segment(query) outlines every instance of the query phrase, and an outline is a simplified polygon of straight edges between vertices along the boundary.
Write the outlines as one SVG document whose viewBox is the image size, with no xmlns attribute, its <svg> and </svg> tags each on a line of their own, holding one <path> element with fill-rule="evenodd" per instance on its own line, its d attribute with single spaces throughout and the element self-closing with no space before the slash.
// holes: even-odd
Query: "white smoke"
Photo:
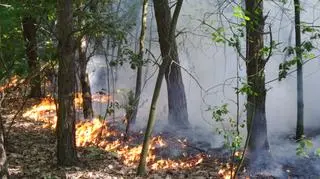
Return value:
<svg viewBox="0 0 320 179">
<path fill-rule="evenodd" d="M 188 74 L 182 69 L 188 103 L 189 119 L 194 126 L 200 127 L 201 131 L 206 131 L 213 132 L 217 125 L 211 118 L 211 113 L 206 110 L 209 105 L 220 105 L 224 103 L 229 103 L 231 114 L 236 115 L 236 106 L 233 102 L 236 96 L 235 95 L 237 64 L 237 54 L 233 48 L 214 43 L 211 38 L 212 31 L 208 31 L 201 23 L 204 17 L 211 17 L 206 19 L 208 23 L 215 27 L 221 26 L 228 27 L 224 17 L 219 16 L 218 6 L 218 1 L 203 0 L 199 1 L 187 0 L 184 3 L 177 30 L 184 32 L 178 36 L 179 52 L 181 65 L 188 70 Z M 293 72 L 280 82 L 276 80 L 267 84 L 268 91 L 266 104 L 269 140 L 273 156 L 282 164 L 299 161 L 295 154 L 296 144 L 283 136 L 294 135 L 296 122 L 296 76 Z M 276 1 L 267 1 L 265 4 L 265 14 L 268 14 L 267 25 L 271 24 L 273 35 L 273 39 L 280 44 L 279 48 L 270 59 L 266 67 L 266 82 L 278 78 L 279 66 L 285 59 L 289 60 L 293 57 L 286 57 L 282 49 L 289 45 L 294 46 L 294 31 L 292 26 L 294 17 L 292 2 L 284 5 Z M 319 120 L 320 114 L 318 105 L 320 101 L 320 95 L 318 95 L 320 88 L 319 82 L 320 76 L 320 64 L 318 60 L 314 59 L 304 65 L 304 95 L 305 125 L 307 130 L 311 128 L 316 129 L 320 129 L 320 125 Z M 148 114 L 155 81 L 156 73 L 146 84 L 142 94 L 138 116 L 138 120 L 141 127 L 145 127 Z M 302 0 L 302 5 L 303 9 L 301 16 L 303 22 L 314 24 L 319 24 L 320 11 L 317 9 L 319 1 Z M 108 87 L 98 78 L 105 78 L 103 72 L 99 72 L 99 64 L 105 64 L 102 57 L 94 57 L 88 67 L 93 90 L 97 91 L 100 86 Z M 129 70 L 126 65 L 118 71 L 118 78 L 117 88 L 133 88 L 135 84 L 135 70 Z M 167 98 L 165 81 L 163 84 L 158 109 L 158 115 L 157 120 L 165 122 L 167 114 Z M 151 50 L 156 58 L 160 56 L 159 49 L 158 39 L 154 20 L 152 36 L 147 35 L 146 44 L 151 37 L 153 41 Z M 245 66 L 241 60 L 239 72 L 241 77 L 245 80 Z M 224 13 L 228 18 L 232 18 L 233 11 L 230 6 L 229 8 L 224 9 Z M 156 67 L 149 63 L 148 77 L 151 77 Z M 215 137 L 207 140 L 218 147 L 222 142 L 217 142 Z M 319 160 L 314 161 L 315 170 L 320 172 Z M 319 147 L 319 137 L 312 140 L 315 145 L 314 148 Z M 241 118 L 245 118 L 244 106 L 241 104 Z M 204 92 L 199 86 L 199 84 L 205 89 L 214 88 L 208 92 Z M 241 103 L 245 103 L 245 97 L 241 96 Z M 307 40 L 308 36 L 303 34 L 303 39 Z M 268 38 L 266 35 L 266 45 L 268 45 Z M 197 82 L 192 78 L 197 78 Z M 221 25 L 221 18 L 223 22 Z"/>
</svg>

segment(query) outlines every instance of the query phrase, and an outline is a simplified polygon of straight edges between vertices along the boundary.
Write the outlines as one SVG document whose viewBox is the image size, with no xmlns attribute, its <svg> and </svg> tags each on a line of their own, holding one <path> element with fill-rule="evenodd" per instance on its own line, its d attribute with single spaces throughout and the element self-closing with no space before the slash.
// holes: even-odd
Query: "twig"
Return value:
<svg viewBox="0 0 320 179">
<path fill-rule="evenodd" d="M 198 80 L 197 80 L 195 76 L 190 73 L 187 69 L 176 62 L 174 61 L 171 62 L 174 63 L 179 67 L 185 71 L 190 77 L 194 79 L 194 80 L 200 88 L 201 90 L 206 91 L 202 86 Z"/>
<path fill-rule="evenodd" d="M 11 129 L 13 125 L 14 124 L 17 117 L 21 112 L 24 108 L 25 104 L 27 103 L 28 99 L 25 93 L 24 98 L 24 99 L 22 104 L 18 110 L 15 114 L 14 116 L 11 120 L 11 122 L 9 126 L 8 125 L 7 133 L 6 131 L 5 133 L 3 128 L 4 140 L 6 144 L 7 141 L 7 136 L 9 136 Z"/>
<path fill-rule="evenodd" d="M 190 148 L 196 149 L 197 150 L 203 153 L 206 153 L 207 151 L 198 147 L 191 145 L 186 142 L 183 142 L 178 139 L 177 139 L 180 144 L 181 142 L 181 144 Z"/>
</svg>

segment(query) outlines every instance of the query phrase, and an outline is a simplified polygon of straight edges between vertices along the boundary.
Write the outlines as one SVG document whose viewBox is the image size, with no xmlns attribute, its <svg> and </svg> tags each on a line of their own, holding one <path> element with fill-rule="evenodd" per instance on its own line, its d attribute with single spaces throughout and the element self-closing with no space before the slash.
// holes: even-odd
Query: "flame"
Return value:
<svg viewBox="0 0 320 179">
<path fill-rule="evenodd" d="M 36 105 L 35 105 L 29 110 L 23 114 L 23 117 L 28 117 L 37 121 L 40 121 L 45 123 L 43 127 L 46 128 L 50 128 L 55 129 L 57 120 L 56 111 L 56 106 L 52 97 L 46 97 L 41 100 L 40 104 Z"/>
<path fill-rule="evenodd" d="M 19 82 L 20 83 L 24 81 L 24 79 L 22 79 L 18 76 L 16 75 L 14 76 L 13 76 L 8 80 L 9 82 L 2 86 L 0 86 L 0 92 L 4 91 L 6 89 L 17 86 Z"/>
<path fill-rule="evenodd" d="M 76 94 L 75 92 L 74 105 L 75 103 L 75 108 L 78 109 L 82 109 L 83 102 L 82 93 L 78 92 Z"/>
<path fill-rule="evenodd" d="M 92 98 L 92 101 L 101 103 L 105 103 L 112 102 L 112 97 L 110 95 L 104 94 L 93 94 L 91 98 Z M 75 97 L 74 101 L 76 109 L 82 109 L 83 101 L 82 93 L 81 92 L 77 92 L 76 94 L 75 92 Z"/>
<path fill-rule="evenodd" d="M 237 168 L 235 165 L 231 171 L 231 167 L 232 169 L 231 164 L 228 163 L 228 164 L 220 169 L 219 168 L 218 174 L 224 179 L 231 179 L 234 175 Z M 238 154 L 240 155 L 240 151 Z"/>
<path fill-rule="evenodd" d="M 77 121 L 76 126 L 76 145 L 79 147 L 96 146 L 107 151 L 111 151 L 117 154 L 123 163 L 128 166 L 137 166 L 140 158 L 140 154 L 142 149 L 142 145 L 134 146 L 128 144 L 132 139 L 130 138 L 128 142 L 121 140 L 123 138 L 124 134 L 114 129 L 105 121 L 96 118 L 90 121 L 86 120 L 84 121 Z M 147 158 L 147 164 L 152 170 L 169 169 L 183 169 L 190 168 L 199 164 L 203 161 L 204 157 L 201 153 L 195 156 L 191 156 L 180 160 L 162 159 L 156 155 L 156 150 L 159 148 L 163 148 L 168 147 L 168 145 L 164 138 L 160 136 L 156 136 L 151 139 L 151 143 L 149 147 L 149 152 Z M 50 97 L 43 99 L 40 104 L 34 106 L 28 111 L 24 115 L 24 117 L 29 117 L 34 119 L 37 121 L 42 121 L 46 124 L 42 127 L 48 128 L 55 129 L 56 125 L 57 118 L 56 116 L 54 99 Z M 75 101 L 81 104 L 80 96 L 75 95 Z M 106 99 L 110 100 L 110 97 L 105 96 L 104 100 Z"/>
<path fill-rule="evenodd" d="M 219 169 L 218 174 L 224 178 L 222 179 L 231 179 L 231 173 L 232 172 L 228 171 L 228 169 Z"/>
<path fill-rule="evenodd" d="M 103 103 L 107 103 L 111 101 L 112 101 L 112 96 L 110 95 L 102 94 L 104 95 L 98 94 L 93 94 L 92 97 L 92 101 Z"/>
</svg>

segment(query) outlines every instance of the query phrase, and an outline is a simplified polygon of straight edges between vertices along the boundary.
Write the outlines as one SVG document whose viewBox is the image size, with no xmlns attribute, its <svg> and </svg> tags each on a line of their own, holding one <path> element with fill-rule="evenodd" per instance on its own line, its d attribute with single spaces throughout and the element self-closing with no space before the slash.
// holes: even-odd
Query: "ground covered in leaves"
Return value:
<svg viewBox="0 0 320 179">
<path fill-rule="evenodd" d="M 36 104 L 36 100 L 28 100 L 23 109 L 14 120 L 8 136 L 7 137 L 7 152 L 9 167 L 9 172 L 12 178 L 44 178 L 48 179 L 55 178 L 125 178 L 139 178 L 135 176 L 136 168 L 123 165 L 120 159 L 115 153 L 107 152 L 96 147 L 92 147 L 78 148 L 78 154 L 81 162 L 78 166 L 70 167 L 61 167 L 57 166 L 55 151 L 56 151 L 56 145 L 55 134 L 53 130 L 48 128 L 43 128 L 44 123 L 22 117 L 23 111 L 29 108 L 34 104 Z M 141 178 L 221 178 L 218 173 L 219 167 L 210 159 L 205 159 L 202 163 L 190 169 L 184 170 L 162 170 L 149 172 L 148 176 L 140 177 Z M 6 102 L 3 118 L 4 117 L 6 120 L 6 125 L 8 129 L 16 113 L 21 107 L 23 103 L 23 99 L 12 98 Z"/>
</svg>

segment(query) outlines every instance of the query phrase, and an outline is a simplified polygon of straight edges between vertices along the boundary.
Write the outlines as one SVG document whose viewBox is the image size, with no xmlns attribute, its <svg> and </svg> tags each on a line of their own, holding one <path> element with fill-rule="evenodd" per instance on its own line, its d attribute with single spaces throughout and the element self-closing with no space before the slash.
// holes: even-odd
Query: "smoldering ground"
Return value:
<svg viewBox="0 0 320 179">
<path fill-rule="evenodd" d="M 228 29 L 228 24 L 225 18 L 218 15 L 222 11 L 218 7 L 227 6 L 220 2 L 208 0 L 198 1 L 186 0 L 183 6 L 178 28 L 182 33 L 178 36 L 179 52 L 184 80 L 188 104 L 189 120 L 193 127 L 192 132 L 179 134 L 201 141 L 205 140 L 213 148 L 222 147 L 223 139 L 214 130 L 220 127 L 220 123 L 215 123 L 210 111 L 207 111 L 208 106 L 218 106 L 227 103 L 231 115 L 236 118 L 235 90 L 237 69 L 242 82 L 245 82 L 245 66 L 241 57 L 239 66 L 237 66 L 237 51 L 227 45 L 213 43 L 211 35 L 213 30 L 202 25 L 202 19 L 214 26 L 220 26 Z M 279 64 L 294 57 L 286 56 L 283 50 L 286 46 L 294 46 L 293 3 L 282 4 L 267 1 L 265 5 L 265 14 L 268 15 L 266 26 L 271 25 L 273 39 L 280 44 L 266 66 L 266 86 L 268 90 L 267 94 L 266 109 L 267 124 L 270 147 L 276 169 L 268 170 L 263 172 L 282 177 L 288 175 L 310 177 L 320 175 L 320 161 L 313 152 L 320 146 L 319 137 L 320 125 L 319 120 L 320 114 L 319 107 L 320 97 L 318 93 L 320 89 L 320 64 L 317 57 L 304 65 L 304 101 L 306 134 L 313 141 L 313 148 L 307 151 L 310 157 L 306 159 L 296 155 L 297 143 L 291 138 L 295 135 L 296 115 L 296 73 L 289 74 L 286 79 L 278 82 Z M 156 75 L 157 66 L 149 63 L 138 113 L 136 129 L 140 129 L 145 127 Z M 95 56 L 89 64 L 88 70 L 90 77 L 92 89 L 96 92 L 108 88 L 106 81 L 106 68 L 98 68 L 99 65 L 105 66 L 104 58 Z M 165 81 L 162 87 L 160 100 L 158 103 L 156 133 L 167 127 L 166 123 L 167 113 L 167 98 Z M 135 71 L 120 66 L 117 73 L 117 89 L 132 89 L 135 84 Z M 320 11 L 316 9 L 318 2 L 312 2 L 305 0 L 301 2 L 304 8 L 301 15 L 301 20 L 314 24 L 319 24 Z M 146 43 L 152 41 L 151 51 L 156 58 L 160 56 L 155 23 L 153 20 L 152 33 L 147 33 Z M 240 96 L 240 116 L 243 121 L 246 116 L 244 104 L 246 96 Z M 225 16 L 232 19 L 233 12 L 232 4 L 224 9 Z M 265 44 L 269 43 L 269 37 L 265 36 Z M 302 39 L 307 40 L 309 36 L 305 34 Z M 246 130 L 242 130 L 242 134 L 246 137 Z M 150 23 L 151 16 L 149 12 L 148 22 Z M 245 47 L 243 43 L 243 53 L 245 53 Z M 96 112 L 102 109 L 95 108 Z M 319 55 L 315 50 L 315 56 Z M 149 25 L 147 30 L 151 29 Z M 291 70 L 295 70 L 294 66 Z"/>
</svg>

